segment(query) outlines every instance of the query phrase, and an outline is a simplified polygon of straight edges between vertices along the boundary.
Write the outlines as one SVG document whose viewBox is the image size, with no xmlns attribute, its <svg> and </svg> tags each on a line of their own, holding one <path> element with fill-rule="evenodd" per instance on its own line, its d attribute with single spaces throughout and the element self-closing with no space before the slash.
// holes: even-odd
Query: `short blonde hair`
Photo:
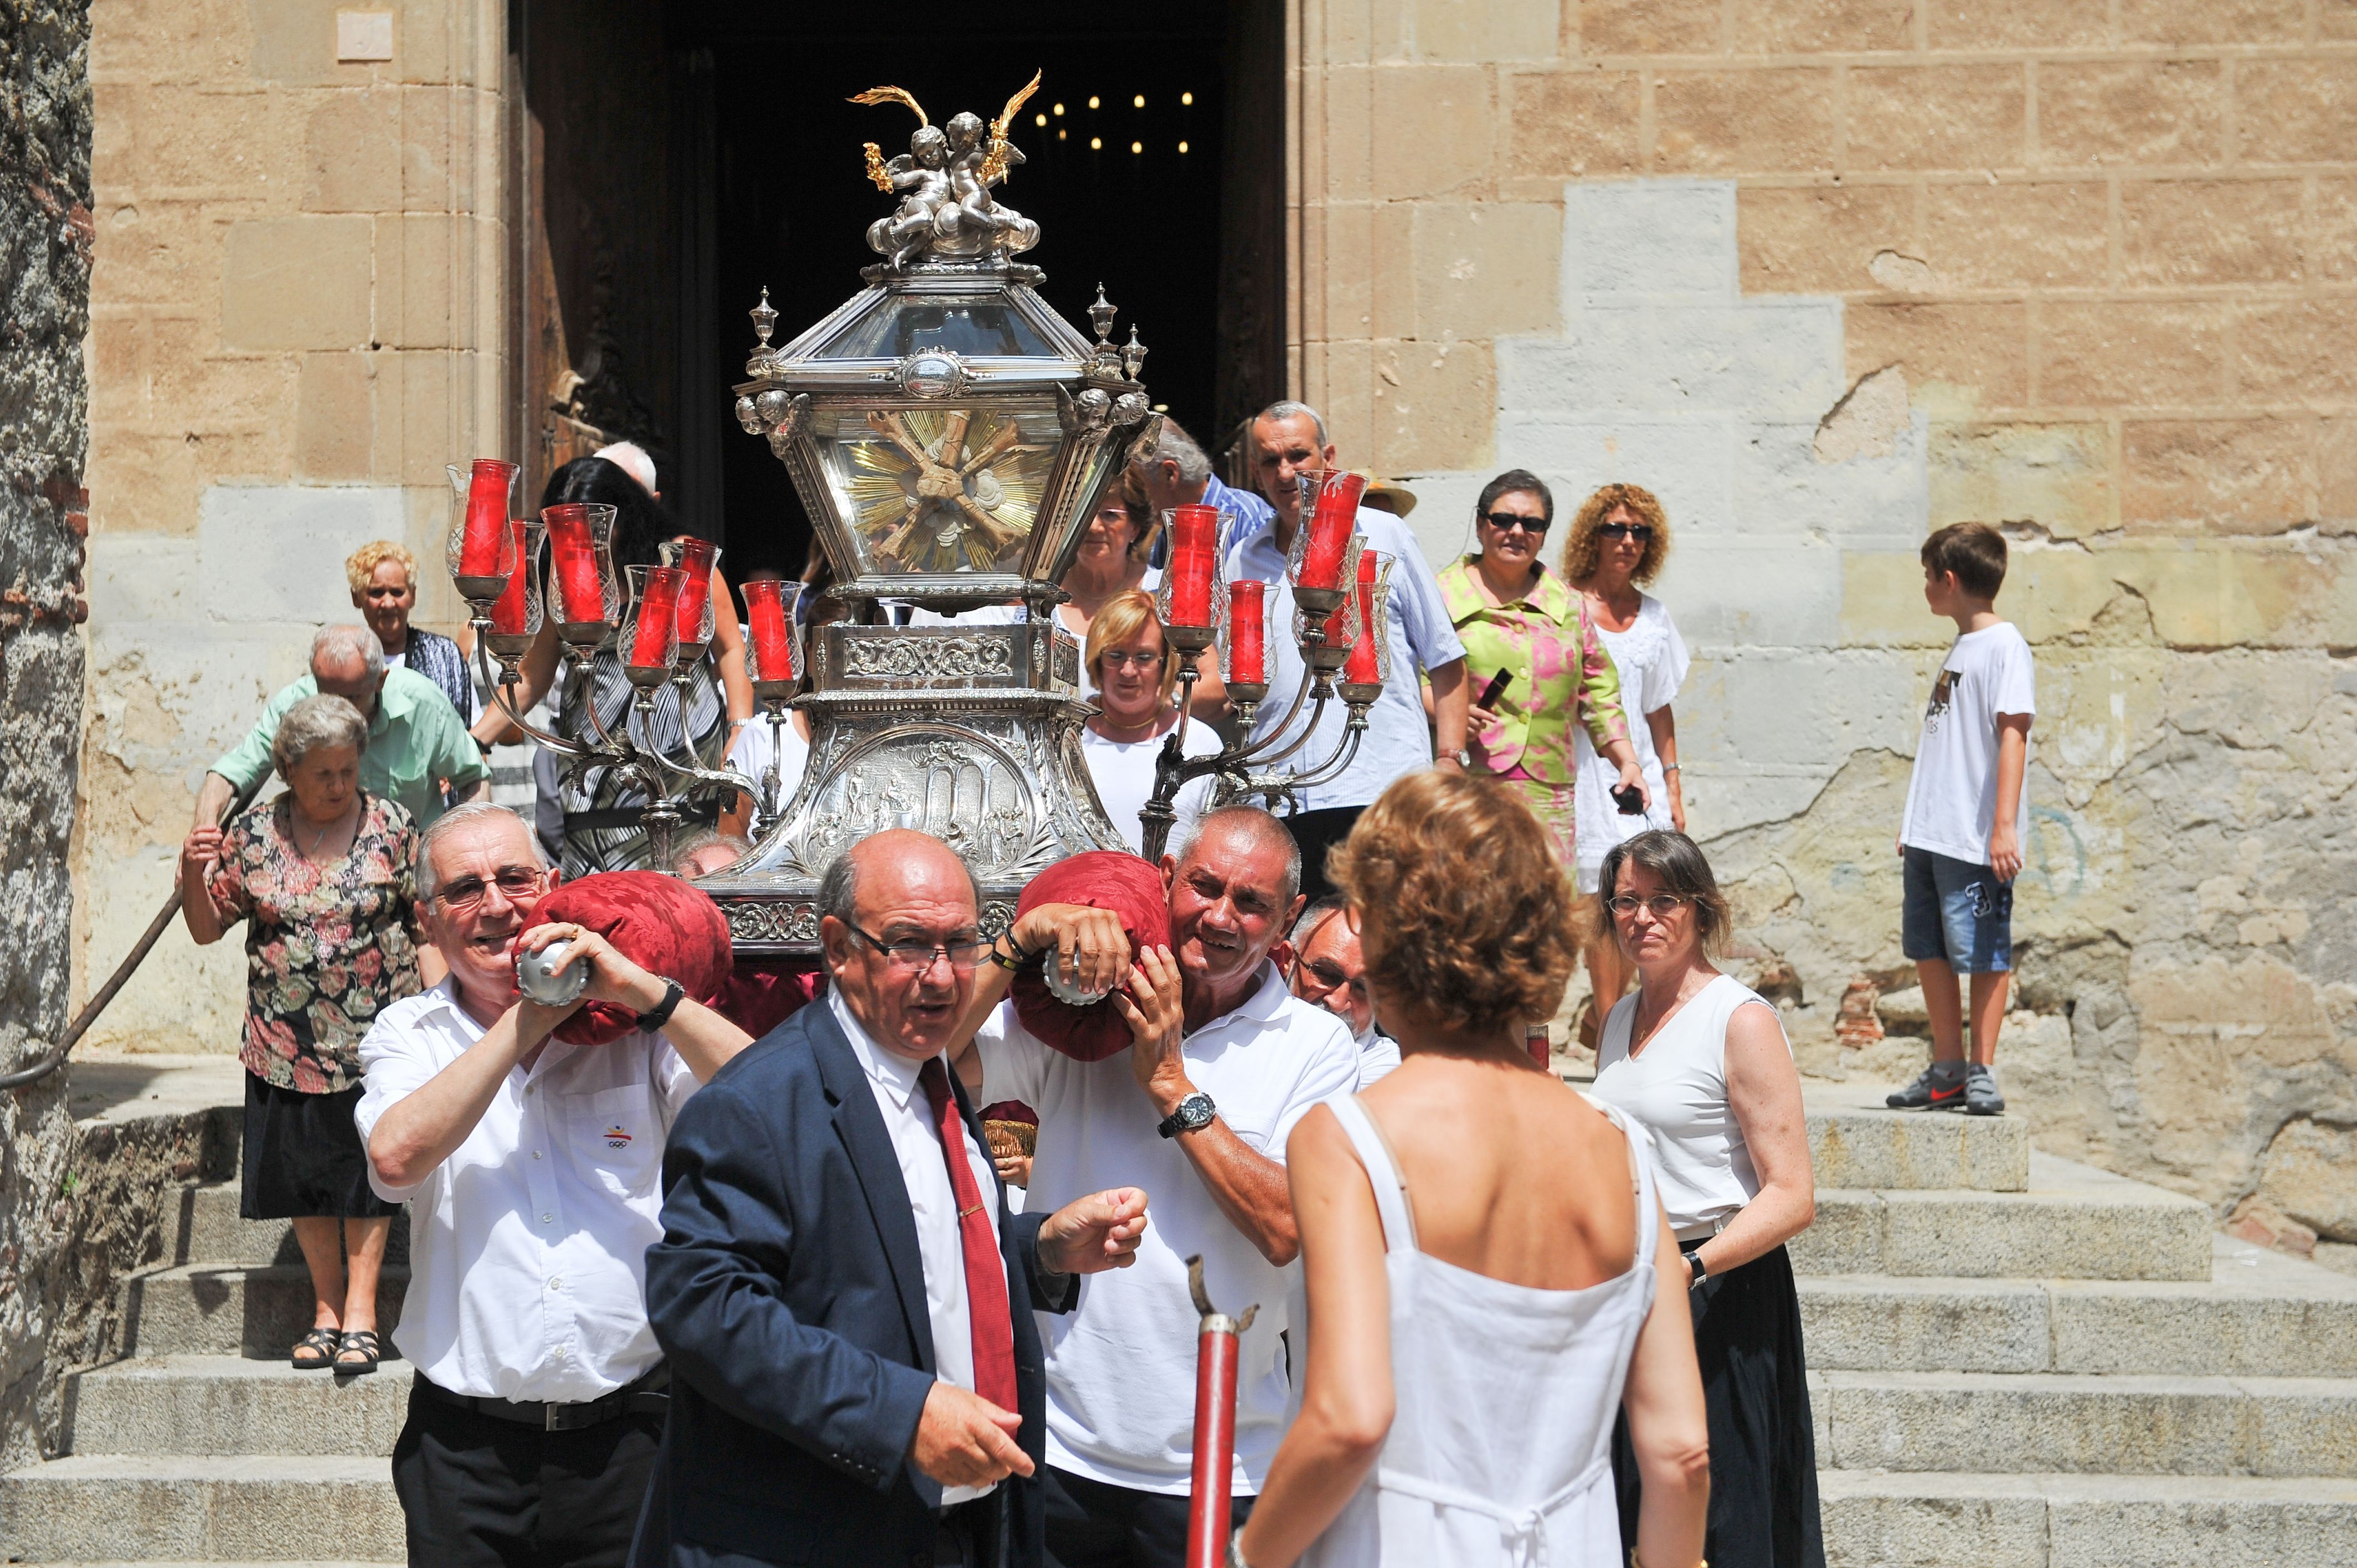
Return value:
<svg viewBox="0 0 2357 1568">
<path fill-rule="evenodd" d="M 1163 663 L 1159 692 L 1160 701 L 1169 703 L 1178 676 L 1178 662 L 1158 614 L 1155 596 L 1142 589 L 1130 589 L 1110 598 L 1092 620 L 1084 650 L 1084 665 L 1092 680 L 1101 688 L 1103 683 L 1102 666 L 1105 649 L 1132 640 L 1148 625 L 1154 628 L 1163 645 Z"/>
<path fill-rule="evenodd" d="M 1488 1032 L 1552 1017 L 1580 952 L 1576 894 L 1544 830 L 1512 786 L 1493 779 L 1421 769 L 1397 779 L 1362 813 L 1347 839 L 1329 853 L 1327 874 L 1357 913 L 1369 983 L 1382 993 L 1422 1009 L 1450 1029 Z"/>
<path fill-rule="evenodd" d="M 413 553 L 398 543 L 379 540 L 363 544 L 350 555 L 345 564 L 350 591 L 357 596 L 368 586 L 377 565 L 391 560 L 402 567 L 411 588 L 414 591 L 419 585 L 416 563 Z"/>
<path fill-rule="evenodd" d="M 1652 532 L 1631 579 L 1636 584 L 1649 584 L 1661 569 L 1670 545 L 1670 529 L 1663 506 L 1651 491 L 1633 484 L 1615 483 L 1600 487 L 1582 503 L 1568 530 L 1561 563 L 1562 576 L 1569 583 L 1583 584 L 1596 572 L 1600 561 L 1599 527 L 1611 511 L 1623 506 Z"/>
</svg>

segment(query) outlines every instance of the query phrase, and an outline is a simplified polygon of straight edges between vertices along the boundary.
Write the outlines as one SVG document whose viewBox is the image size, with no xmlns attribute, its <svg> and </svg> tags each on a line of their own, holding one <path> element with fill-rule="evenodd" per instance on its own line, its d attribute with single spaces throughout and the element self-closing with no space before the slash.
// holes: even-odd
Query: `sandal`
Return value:
<svg viewBox="0 0 2357 1568">
<path fill-rule="evenodd" d="M 290 1353 L 291 1365 L 297 1369 L 322 1369 L 330 1366 L 339 1348 L 339 1332 L 334 1327 L 314 1326 L 296 1342 Z M 306 1351 L 313 1353 L 307 1359 Z"/>
<path fill-rule="evenodd" d="M 379 1336 L 371 1330 L 345 1330 L 341 1336 L 333 1366 L 338 1375 L 362 1375 L 375 1372 L 379 1367 L 382 1352 Z M 356 1353 L 365 1358 L 361 1360 L 346 1360 L 344 1357 Z"/>
</svg>

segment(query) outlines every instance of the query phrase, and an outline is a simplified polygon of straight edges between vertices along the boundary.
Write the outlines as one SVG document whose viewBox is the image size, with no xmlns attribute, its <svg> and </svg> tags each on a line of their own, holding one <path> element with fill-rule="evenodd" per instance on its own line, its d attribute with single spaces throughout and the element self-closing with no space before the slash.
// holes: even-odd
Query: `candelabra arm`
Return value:
<svg viewBox="0 0 2357 1568">
<path fill-rule="evenodd" d="M 1296 789 L 1313 788 L 1329 783 L 1345 772 L 1354 759 L 1368 725 L 1364 711 L 1354 704 L 1342 739 L 1332 755 L 1322 764 L 1297 776 L 1293 782 Z"/>
<path fill-rule="evenodd" d="M 1265 754 L 1275 744 L 1298 714 L 1318 677 L 1317 672 L 1305 665 L 1301 681 L 1283 717 L 1267 730 L 1262 738 L 1254 740 L 1249 736 L 1236 748 L 1235 762 L 1272 761 L 1276 759 Z M 1315 729 L 1316 720 L 1313 716 L 1310 727 Z"/>
<path fill-rule="evenodd" d="M 533 742 L 560 756 L 573 757 L 592 755 L 592 750 L 533 725 L 516 706 L 510 693 L 514 682 L 493 671 L 483 637 L 490 623 L 479 617 L 473 621 L 478 665 L 494 703 L 513 725 Z"/>
<path fill-rule="evenodd" d="M 1266 746 L 1284 736 L 1285 725 L 1279 725 L 1271 730 L 1268 742 L 1260 749 L 1246 748 L 1236 760 L 1260 766 L 1268 766 L 1284 761 L 1301 750 L 1317 732 L 1322 720 L 1323 710 L 1333 695 L 1330 677 L 1322 673 L 1308 672 L 1305 676 L 1305 688 L 1314 687 L 1314 698 L 1308 719 L 1300 733 L 1280 749 L 1267 750 Z"/>
<path fill-rule="evenodd" d="M 648 783 L 651 799 L 668 796 L 667 779 L 683 779 L 689 781 L 682 793 L 691 798 L 724 788 L 752 792 L 752 781 L 735 768 L 683 765 L 629 735 L 626 719 L 624 741 L 638 766 L 634 770 Z M 651 722 L 652 706 L 650 695 L 634 703 L 632 711 Z"/>
<path fill-rule="evenodd" d="M 1200 675 L 1190 659 L 1181 664 L 1178 720 L 1157 755 L 1155 788 L 1140 812 L 1142 855 L 1150 862 L 1158 863 L 1168 848 L 1168 834 L 1176 821 L 1175 798 L 1179 789 L 1195 779 L 1234 766 L 1234 753 L 1229 750 L 1199 758 L 1185 756 L 1184 744 L 1194 686 Z"/>
</svg>

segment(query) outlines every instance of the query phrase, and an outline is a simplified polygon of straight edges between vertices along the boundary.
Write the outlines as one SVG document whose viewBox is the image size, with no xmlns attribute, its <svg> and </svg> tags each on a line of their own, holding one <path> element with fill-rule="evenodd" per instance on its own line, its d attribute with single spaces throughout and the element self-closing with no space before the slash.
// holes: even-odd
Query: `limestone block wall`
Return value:
<svg viewBox="0 0 2357 1568">
<path fill-rule="evenodd" d="M 88 346 L 91 402 L 89 720 L 83 737 L 75 955 L 82 989 L 104 978 L 167 894 L 202 768 L 247 728 L 268 693 L 302 672 L 310 633 L 325 619 L 353 619 L 340 563 L 356 543 L 386 536 L 438 563 L 446 521 L 445 462 L 500 453 L 507 438 L 504 9 L 491 0 L 385 0 L 382 7 L 307 0 L 96 0 L 89 8 L 96 119 L 92 206 L 96 253 Z M 105 1015 L 92 1040 L 154 1049 L 232 1049 L 243 1004 L 243 960 L 237 940 L 199 950 L 176 929 Z M 425 569 L 419 623 L 448 629 L 461 613 L 440 570 Z"/>
<path fill-rule="evenodd" d="M 0 1071 L 16 1069 L 47 1054 L 69 1018 L 69 927 L 74 902 L 68 873 L 84 663 L 80 636 L 88 397 L 80 349 L 89 322 L 91 110 L 88 15 L 82 0 L 34 0 L 0 16 Z M 53 1415 L 56 1380 L 42 1374 L 46 1356 L 63 1343 L 75 1250 L 68 1203 L 74 1131 L 59 1076 L 0 1097 L 0 1469 L 22 1461 L 36 1448 L 45 1403 Z"/>
<path fill-rule="evenodd" d="M 1344 461 L 1408 478 L 1425 501 L 1412 521 L 1437 562 L 1463 548 L 1472 491 L 1509 465 L 1546 474 L 1566 509 L 1598 482 L 1634 479 L 1664 496 L 1677 542 L 1661 586 L 1698 658 L 1677 707 L 1692 823 L 1738 896 L 1738 967 L 1773 981 L 1812 1070 L 1900 1076 L 1921 1058 L 1902 997 L 1912 977 L 1899 950 L 1894 833 L 1923 698 L 1952 629 L 1923 611 L 1915 547 L 1932 526 L 1972 518 L 2005 526 L 2015 550 L 2002 610 L 2024 627 L 2040 662 L 2031 771 L 2032 843 L 2017 908 L 2022 1004 L 1999 1059 L 2009 1092 L 2050 1146 L 2190 1191 L 2291 1238 L 2357 1242 L 2350 1137 L 2357 1120 L 2357 854 L 2347 822 L 2357 762 L 2357 20 L 2305 1 L 2054 0 L 1889 6 L 1839 0 L 1579 0 L 1480 5 L 1450 0 L 1303 0 L 1294 38 L 1295 385 L 1332 416 Z"/>
</svg>

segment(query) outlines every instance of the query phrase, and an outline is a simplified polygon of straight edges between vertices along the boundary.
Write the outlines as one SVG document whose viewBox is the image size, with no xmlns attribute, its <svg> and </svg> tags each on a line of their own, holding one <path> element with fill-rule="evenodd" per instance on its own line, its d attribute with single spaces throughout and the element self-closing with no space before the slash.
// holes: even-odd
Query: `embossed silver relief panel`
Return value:
<svg viewBox="0 0 2357 1568">
<path fill-rule="evenodd" d="M 866 682 L 891 685 L 922 686 L 1018 683 L 1024 664 L 1015 631 L 1008 629 L 966 633 L 845 637 L 837 645 L 840 674 L 846 684 Z"/>
</svg>

